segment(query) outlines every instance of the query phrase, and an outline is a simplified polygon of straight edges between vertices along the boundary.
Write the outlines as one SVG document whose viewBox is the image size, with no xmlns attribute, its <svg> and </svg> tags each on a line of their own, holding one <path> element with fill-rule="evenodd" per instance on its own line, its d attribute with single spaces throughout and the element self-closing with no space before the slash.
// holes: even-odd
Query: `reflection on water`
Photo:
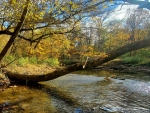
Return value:
<svg viewBox="0 0 150 113">
<path fill-rule="evenodd" d="M 150 113 L 150 76 L 142 73 L 137 74 L 121 73 L 113 73 L 104 71 L 92 70 L 88 71 L 79 71 L 78 72 L 66 75 L 51 81 L 43 82 L 53 89 L 51 92 L 46 93 L 39 89 L 32 88 L 28 88 L 24 86 L 19 86 L 15 88 L 6 90 L 6 91 L 0 93 L 0 103 L 10 103 L 8 104 L 16 103 L 2 113 L 30 113 L 28 112 L 37 113 L 80 113 L 77 111 L 84 111 L 84 113 L 106 113 L 110 112 L 117 113 Z M 77 100 L 80 104 L 78 105 L 72 105 L 67 103 L 65 99 L 69 99 L 70 97 L 66 95 L 70 95 L 74 97 L 76 102 Z M 53 92 L 55 95 L 58 91 L 64 99 L 56 98 L 59 96 L 50 96 L 49 94 Z M 110 81 L 105 81 L 104 78 L 112 76 L 112 75 L 117 76 L 117 79 L 113 79 Z M 58 88 L 52 87 L 50 86 L 55 86 Z M 62 90 L 57 90 L 57 88 L 60 89 Z"/>
<path fill-rule="evenodd" d="M 16 85 L 18 86 L 13 88 L 8 88 L 8 89 L 2 92 L 0 92 L 0 113 L 54 113 L 54 112 L 56 113 L 56 111 L 54 107 L 52 105 L 51 97 L 44 92 L 34 88 L 31 88 L 33 89 L 23 86 Z"/>
<path fill-rule="evenodd" d="M 73 74 L 69 74 L 67 75 L 51 81 L 48 81 L 47 84 L 54 84 L 58 87 L 60 87 L 70 92 L 74 95 L 74 97 L 78 99 L 82 105 L 81 108 L 86 108 L 84 112 L 93 113 L 101 113 L 106 111 L 107 112 L 112 112 L 121 113 L 119 112 L 126 113 L 150 113 L 150 78 L 148 75 L 140 74 L 136 74 L 132 75 L 123 73 L 114 73 L 95 71 L 81 71 L 83 72 L 78 72 Z M 113 81 L 105 81 L 104 78 L 106 76 L 112 76 L 110 75 L 115 75 L 119 78 L 125 78 L 125 80 L 113 79 L 111 80 Z M 72 109 L 68 110 L 66 105 L 66 112 L 70 113 L 72 112 L 73 113 Z M 60 109 L 61 109 L 61 104 L 59 105 Z"/>
</svg>

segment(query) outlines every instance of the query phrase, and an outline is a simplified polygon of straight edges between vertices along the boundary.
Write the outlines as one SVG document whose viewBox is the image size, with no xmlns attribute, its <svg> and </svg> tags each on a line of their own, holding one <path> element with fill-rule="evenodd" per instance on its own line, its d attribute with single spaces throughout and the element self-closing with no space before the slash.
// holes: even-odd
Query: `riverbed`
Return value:
<svg viewBox="0 0 150 113">
<path fill-rule="evenodd" d="M 50 81 L 42 82 L 40 83 L 49 86 L 54 86 L 51 90 L 55 91 L 49 91 L 44 87 L 38 89 L 34 88 L 28 88 L 25 86 L 19 86 L 10 90 L 15 93 L 18 91 L 15 90 L 21 89 L 25 91 L 14 97 L 12 98 L 23 98 L 23 96 L 31 94 L 31 99 L 24 102 L 20 102 L 17 106 L 16 109 L 14 108 L 7 110 L 3 110 L 3 113 L 8 112 L 12 112 L 16 110 L 21 113 L 27 112 L 36 113 L 73 113 L 150 113 L 150 75 L 142 73 L 125 73 L 113 72 L 97 70 L 85 70 L 81 71 L 78 71 L 61 77 Z M 66 99 L 59 98 L 59 95 L 55 96 L 56 93 L 51 95 L 52 92 L 57 92 L 53 89 L 55 87 L 64 91 L 58 93 L 64 93 L 62 97 Z M 71 104 L 66 100 L 69 95 L 79 104 Z M 8 103 L 10 98 L 5 97 L 3 100 Z M 104 79 L 107 77 L 111 80 Z M 115 78 L 110 78 L 112 76 L 115 76 Z M 3 97 L 2 97 L 0 93 L 1 101 Z M 65 96 L 66 93 L 66 98 Z"/>
</svg>

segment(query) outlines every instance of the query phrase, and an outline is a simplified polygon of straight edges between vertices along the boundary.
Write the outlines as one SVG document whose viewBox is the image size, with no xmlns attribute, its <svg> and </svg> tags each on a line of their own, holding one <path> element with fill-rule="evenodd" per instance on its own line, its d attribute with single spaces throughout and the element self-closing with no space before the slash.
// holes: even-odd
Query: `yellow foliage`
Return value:
<svg viewBox="0 0 150 113">
<path fill-rule="evenodd" d="M 70 42 L 65 35 L 58 35 L 54 34 L 53 36 L 47 39 L 41 41 L 38 45 L 36 49 L 35 55 L 37 53 L 38 53 L 38 57 L 45 57 L 43 56 L 48 57 L 52 57 L 59 58 L 62 53 L 65 55 L 66 55 L 70 47 Z"/>
<path fill-rule="evenodd" d="M 10 36 L 6 35 L 0 35 L 0 42 L 1 40 L 0 45 L 0 52 L 6 44 L 9 39 Z"/>
<path fill-rule="evenodd" d="M 16 2 L 16 0 L 11 0 L 9 1 L 10 5 L 17 3 Z"/>
</svg>

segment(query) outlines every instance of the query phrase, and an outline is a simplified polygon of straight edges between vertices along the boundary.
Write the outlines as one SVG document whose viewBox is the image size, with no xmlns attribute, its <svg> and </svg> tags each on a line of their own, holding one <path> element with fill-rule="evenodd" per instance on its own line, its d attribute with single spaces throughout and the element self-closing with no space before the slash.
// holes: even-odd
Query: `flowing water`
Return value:
<svg viewBox="0 0 150 113">
<path fill-rule="evenodd" d="M 59 97 L 54 95 L 50 96 L 51 92 L 47 92 L 46 95 L 42 93 L 44 93 L 42 89 L 38 90 L 39 89 L 32 89 L 30 88 L 23 91 L 26 91 L 26 95 L 30 95 L 28 94 L 31 93 L 32 97 L 31 101 L 24 102 L 20 105 L 19 109 L 21 109 L 21 112 L 18 110 L 19 113 L 25 113 L 22 111 L 26 111 L 26 113 L 30 112 L 31 113 L 86 113 L 121 113 L 150 113 L 150 75 L 148 74 L 140 73 L 134 74 L 136 73 L 118 73 L 96 70 L 82 70 L 84 71 L 80 71 L 72 73 L 50 81 L 44 82 L 47 86 L 51 86 L 52 85 L 56 87 L 65 91 L 66 95 L 70 95 L 80 104 L 78 105 L 69 104 L 66 99 L 64 100 L 56 97 Z M 116 79 L 111 79 L 110 81 L 106 81 L 104 77 L 109 77 L 111 76 L 115 76 L 118 78 Z M 18 97 L 21 98 L 23 94 L 25 93 L 21 92 Z M 10 92 L 14 95 L 15 91 L 13 88 L 14 93 Z M 6 109 L 3 113 L 8 112 Z M 24 89 L 21 87 L 16 87 L 19 88 Z M 8 91 L 10 94 L 9 90 Z"/>
<path fill-rule="evenodd" d="M 81 111 L 85 113 L 101 113 L 105 112 L 126 113 L 150 113 L 150 75 L 141 73 L 136 74 L 126 73 L 112 73 L 104 71 L 94 70 L 90 70 L 92 71 L 81 71 L 67 75 L 51 81 L 48 81 L 47 84 L 52 84 L 65 90 L 72 93 L 77 100 L 81 103 L 81 106 L 77 108 L 73 107 L 72 108 L 68 105 L 66 105 L 62 102 L 56 101 L 54 98 L 53 102 L 53 105 L 59 109 L 64 109 L 64 113 L 76 113 L 81 113 L 78 111 Z M 111 81 L 106 81 L 105 82 L 104 77 L 108 77 L 113 75 L 117 76 L 118 79 L 111 79 Z"/>
</svg>

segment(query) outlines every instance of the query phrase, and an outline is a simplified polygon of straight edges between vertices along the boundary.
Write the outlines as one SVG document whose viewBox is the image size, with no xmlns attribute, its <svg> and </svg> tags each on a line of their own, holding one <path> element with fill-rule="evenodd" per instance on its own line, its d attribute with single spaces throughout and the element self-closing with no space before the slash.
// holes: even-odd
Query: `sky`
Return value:
<svg viewBox="0 0 150 113">
<path fill-rule="evenodd" d="M 127 16 L 133 12 L 133 10 L 134 10 L 138 8 L 145 8 L 150 9 L 150 0 L 147 1 L 147 2 L 144 0 L 115 0 L 117 1 L 115 6 L 112 7 L 115 9 L 112 9 L 108 16 L 104 21 L 104 23 L 108 23 L 114 20 L 118 20 L 122 21 L 127 19 L 125 18 L 129 17 Z M 122 1 L 128 1 L 132 3 L 125 2 L 125 3 Z"/>
<path fill-rule="evenodd" d="M 118 1 L 116 0 L 117 1 L 114 6 L 113 4 L 112 7 L 109 9 L 110 11 L 108 14 L 107 18 L 104 20 L 104 25 L 106 25 L 113 21 L 117 20 L 120 21 L 124 22 L 127 18 L 128 16 L 129 15 L 136 9 L 140 7 L 138 4 L 134 4 L 126 3 L 124 4 L 123 0 L 121 0 L 123 1 L 119 0 Z M 88 25 L 86 26 L 90 26 L 93 24 L 90 24 L 90 22 L 92 23 L 94 22 L 90 20 L 90 17 L 88 21 L 87 17 L 85 20 L 89 22 L 85 23 Z M 101 16 L 103 15 L 97 15 L 97 17 Z M 130 0 L 133 1 L 135 0 Z M 143 1 L 145 0 L 140 0 Z M 106 15 L 105 13 L 104 15 Z M 94 23 L 93 25 L 94 26 Z"/>
<path fill-rule="evenodd" d="M 133 10 L 135 10 L 136 8 L 138 8 L 138 5 L 120 5 L 111 12 L 107 19 L 105 20 L 106 23 L 107 21 L 111 21 L 111 20 L 117 19 L 118 20 L 126 19 L 127 15 L 132 12 Z M 129 9 L 130 11 L 128 11 Z M 128 12 L 127 12 L 128 11 Z"/>
<path fill-rule="evenodd" d="M 121 1 L 130 2 L 128 3 L 139 5 L 139 8 L 145 8 L 150 9 L 150 0 L 115 0 L 117 1 Z"/>
</svg>

